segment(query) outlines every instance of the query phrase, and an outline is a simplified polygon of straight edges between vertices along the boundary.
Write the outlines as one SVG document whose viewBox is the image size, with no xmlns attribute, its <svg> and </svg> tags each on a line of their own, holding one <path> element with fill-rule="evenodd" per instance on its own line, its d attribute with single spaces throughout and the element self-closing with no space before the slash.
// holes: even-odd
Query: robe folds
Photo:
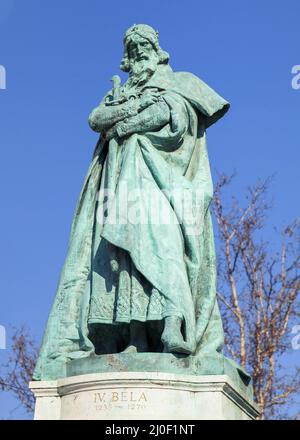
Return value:
<svg viewBox="0 0 300 440">
<path fill-rule="evenodd" d="M 192 74 L 183 72 L 173 72 L 169 66 L 160 66 L 144 87 L 159 88 L 162 98 L 169 107 L 170 117 L 168 124 L 156 131 L 135 133 L 122 139 L 99 140 L 78 201 L 72 225 L 67 256 L 61 274 L 55 298 L 49 317 L 34 375 L 35 380 L 55 379 L 62 376 L 58 360 L 69 360 L 87 357 L 94 353 L 94 347 L 89 337 L 89 326 L 98 323 L 119 324 L 135 319 L 143 321 L 162 319 L 167 316 L 181 316 L 184 324 L 184 337 L 194 348 L 194 356 L 204 352 L 210 353 L 223 351 L 223 331 L 218 305 L 216 301 L 216 264 L 210 206 L 213 190 L 206 144 L 206 129 L 224 115 L 230 106 L 227 102 L 203 82 Z M 135 195 L 130 204 L 124 203 L 124 188 L 130 196 Z M 128 210 L 123 206 L 131 207 L 132 221 L 128 221 Z M 107 190 L 109 203 L 104 202 L 103 193 Z M 158 217 L 158 221 L 152 220 L 153 211 Z"/>
</svg>

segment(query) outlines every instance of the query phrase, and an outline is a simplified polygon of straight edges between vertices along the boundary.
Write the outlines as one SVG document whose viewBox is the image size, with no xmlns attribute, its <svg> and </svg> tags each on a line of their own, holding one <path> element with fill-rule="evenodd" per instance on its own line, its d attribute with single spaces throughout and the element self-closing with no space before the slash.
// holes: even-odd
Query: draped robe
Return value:
<svg viewBox="0 0 300 440">
<path fill-rule="evenodd" d="M 195 356 L 204 352 L 211 353 L 223 351 L 223 331 L 218 305 L 216 301 L 216 266 L 211 216 L 209 208 L 213 191 L 206 142 L 206 129 L 220 118 L 229 109 L 229 104 L 206 84 L 192 74 L 184 72 L 173 72 L 169 66 L 160 66 L 145 86 L 159 89 L 170 113 L 169 123 L 158 130 L 135 133 L 124 138 L 107 141 L 100 137 L 78 201 L 71 230 L 68 252 L 48 321 L 34 376 L 36 380 L 55 379 L 62 376 L 61 366 L 64 361 L 90 356 L 95 351 L 89 336 L 89 326 L 98 323 L 117 324 L 135 319 L 143 321 L 162 319 L 167 316 L 180 316 L 184 324 L 184 338 L 193 348 Z M 122 206 L 122 187 L 125 183 L 129 193 L 137 190 L 139 194 L 155 194 L 161 208 L 170 221 L 166 222 L 131 222 L 124 218 L 122 210 L 116 212 L 108 206 L 105 222 L 103 217 L 99 220 L 99 189 L 106 188 L 112 189 L 114 206 Z M 188 208 L 196 215 L 196 225 L 191 234 L 191 225 L 182 212 L 185 194 L 189 194 L 192 201 Z M 135 208 L 141 213 L 148 209 L 144 197 L 137 197 Z M 202 194 L 200 210 L 196 205 L 199 201 L 198 194 Z M 179 197 L 171 197 L 175 192 Z"/>
</svg>

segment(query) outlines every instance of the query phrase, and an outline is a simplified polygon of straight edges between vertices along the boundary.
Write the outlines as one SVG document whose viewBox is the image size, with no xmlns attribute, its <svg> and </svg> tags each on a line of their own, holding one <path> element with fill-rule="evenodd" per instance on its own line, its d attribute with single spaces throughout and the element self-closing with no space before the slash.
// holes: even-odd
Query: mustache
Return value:
<svg viewBox="0 0 300 440">
<path fill-rule="evenodd" d="M 143 52 L 141 53 L 136 56 L 136 60 L 138 61 L 143 59 L 145 60 L 149 60 L 150 58 L 148 54 Z"/>
</svg>

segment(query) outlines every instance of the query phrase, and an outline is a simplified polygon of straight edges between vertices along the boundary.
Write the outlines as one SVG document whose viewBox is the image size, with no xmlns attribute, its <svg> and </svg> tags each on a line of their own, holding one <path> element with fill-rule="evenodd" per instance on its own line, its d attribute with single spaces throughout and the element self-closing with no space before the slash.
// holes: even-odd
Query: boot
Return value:
<svg viewBox="0 0 300 440">
<path fill-rule="evenodd" d="M 189 345 L 184 339 L 181 332 L 182 319 L 178 317 L 174 316 L 169 316 L 165 318 L 165 324 L 161 339 L 164 345 L 164 352 L 168 353 L 172 353 L 191 354 L 193 350 Z"/>
</svg>

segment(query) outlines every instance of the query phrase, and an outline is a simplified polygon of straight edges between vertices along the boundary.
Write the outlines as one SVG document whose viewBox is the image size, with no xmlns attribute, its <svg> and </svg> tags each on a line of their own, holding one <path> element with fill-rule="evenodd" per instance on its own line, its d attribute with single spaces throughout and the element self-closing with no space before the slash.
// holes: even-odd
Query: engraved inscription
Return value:
<svg viewBox="0 0 300 440">
<path fill-rule="evenodd" d="M 140 410 L 146 408 L 146 403 L 148 399 L 145 392 L 135 391 L 113 391 L 109 392 L 95 392 L 93 396 L 93 401 L 96 406 L 96 410 L 108 410 L 112 409 L 115 404 L 118 404 L 118 407 L 122 408 L 123 407 L 132 410 Z"/>
</svg>

